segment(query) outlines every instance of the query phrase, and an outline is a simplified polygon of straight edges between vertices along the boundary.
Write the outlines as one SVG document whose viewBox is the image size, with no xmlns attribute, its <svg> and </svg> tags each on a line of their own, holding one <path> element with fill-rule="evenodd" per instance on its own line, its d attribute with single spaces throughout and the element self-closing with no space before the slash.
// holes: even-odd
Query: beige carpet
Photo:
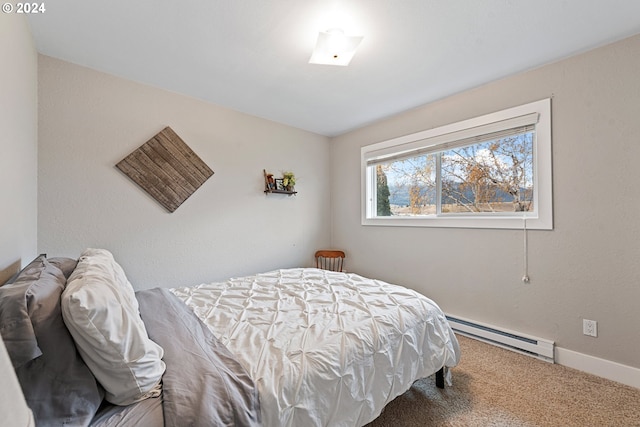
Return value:
<svg viewBox="0 0 640 427">
<path fill-rule="evenodd" d="M 610 426 L 623 427 L 640 426 L 640 390 L 561 366 L 552 364 L 464 337 L 459 336 L 462 357 L 459 365 L 453 369 L 453 385 L 441 390 L 436 388 L 433 377 L 417 381 L 412 388 L 389 404 L 379 418 L 370 423 L 367 427 L 482 426 L 526 427 L 542 426 L 577 427 L 601 427 Z"/>
</svg>

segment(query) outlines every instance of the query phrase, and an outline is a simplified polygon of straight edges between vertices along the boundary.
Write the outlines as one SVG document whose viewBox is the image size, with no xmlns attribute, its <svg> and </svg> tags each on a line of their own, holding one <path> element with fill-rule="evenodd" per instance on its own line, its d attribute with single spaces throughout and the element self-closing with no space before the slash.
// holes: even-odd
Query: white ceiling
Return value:
<svg viewBox="0 0 640 427">
<path fill-rule="evenodd" d="M 334 136 L 415 107 L 521 71 L 530 69 L 640 32 L 640 1 L 635 0 L 208 0 L 57 0 L 46 3 L 46 13 L 28 16 L 38 52 L 111 74 L 191 96 L 239 111 L 324 135 Z M 363 35 L 364 39 L 349 67 L 308 64 L 318 32 L 341 26 L 347 35 Z"/>
</svg>

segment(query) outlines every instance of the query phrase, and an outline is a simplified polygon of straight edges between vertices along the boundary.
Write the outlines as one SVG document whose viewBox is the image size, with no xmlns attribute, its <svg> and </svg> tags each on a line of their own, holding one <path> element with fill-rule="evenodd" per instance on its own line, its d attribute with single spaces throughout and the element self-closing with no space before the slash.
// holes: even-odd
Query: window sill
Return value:
<svg viewBox="0 0 640 427">
<path fill-rule="evenodd" d="M 480 216 L 434 216 L 412 217 L 391 217 L 363 218 L 361 224 L 367 226 L 389 226 L 412 227 L 451 228 L 468 228 L 491 229 L 521 229 L 525 228 L 525 222 L 524 217 L 520 217 L 492 216 L 488 215 Z M 553 230 L 552 222 L 548 223 L 539 218 L 531 216 L 526 216 L 526 228 L 533 230 Z"/>
</svg>

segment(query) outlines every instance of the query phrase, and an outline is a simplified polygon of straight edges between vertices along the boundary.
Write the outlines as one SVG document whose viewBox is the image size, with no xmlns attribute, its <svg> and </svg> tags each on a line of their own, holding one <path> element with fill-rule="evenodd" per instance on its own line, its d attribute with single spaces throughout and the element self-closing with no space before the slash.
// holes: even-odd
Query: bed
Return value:
<svg viewBox="0 0 640 427">
<path fill-rule="evenodd" d="M 451 381 L 449 368 L 456 366 L 460 357 L 458 343 L 442 311 L 433 301 L 407 288 L 358 275 L 307 268 L 282 269 L 211 284 L 134 292 L 122 269 L 106 249 L 86 249 L 78 259 L 39 257 L 0 289 L 0 329 L 28 403 L 39 425 L 143 426 L 224 425 L 305 426 L 362 426 L 378 417 L 386 404 L 409 389 L 414 381 L 438 373 L 439 380 Z"/>
</svg>

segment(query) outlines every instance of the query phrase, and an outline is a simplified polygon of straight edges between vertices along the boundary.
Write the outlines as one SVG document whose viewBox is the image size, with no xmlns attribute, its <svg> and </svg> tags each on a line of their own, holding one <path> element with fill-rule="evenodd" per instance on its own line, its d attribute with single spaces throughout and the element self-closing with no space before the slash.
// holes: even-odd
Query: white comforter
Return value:
<svg viewBox="0 0 640 427">
<path fill-rule="evenodd" d="M 361 426 L 376 418 L 387 403 L 407 390 L 415 380 L 431 375 L 443 366 L 454 367 L 459 361 L 458 343 L 442 312 L 434 302 L 415 291 L 357 275 L 299 268 L 282 270 L 229 280 L 225 282 L 173 289 L 173 293 L 184 301 L 238 359 L 258 386 L 264 426 Z"/>
</svg>

